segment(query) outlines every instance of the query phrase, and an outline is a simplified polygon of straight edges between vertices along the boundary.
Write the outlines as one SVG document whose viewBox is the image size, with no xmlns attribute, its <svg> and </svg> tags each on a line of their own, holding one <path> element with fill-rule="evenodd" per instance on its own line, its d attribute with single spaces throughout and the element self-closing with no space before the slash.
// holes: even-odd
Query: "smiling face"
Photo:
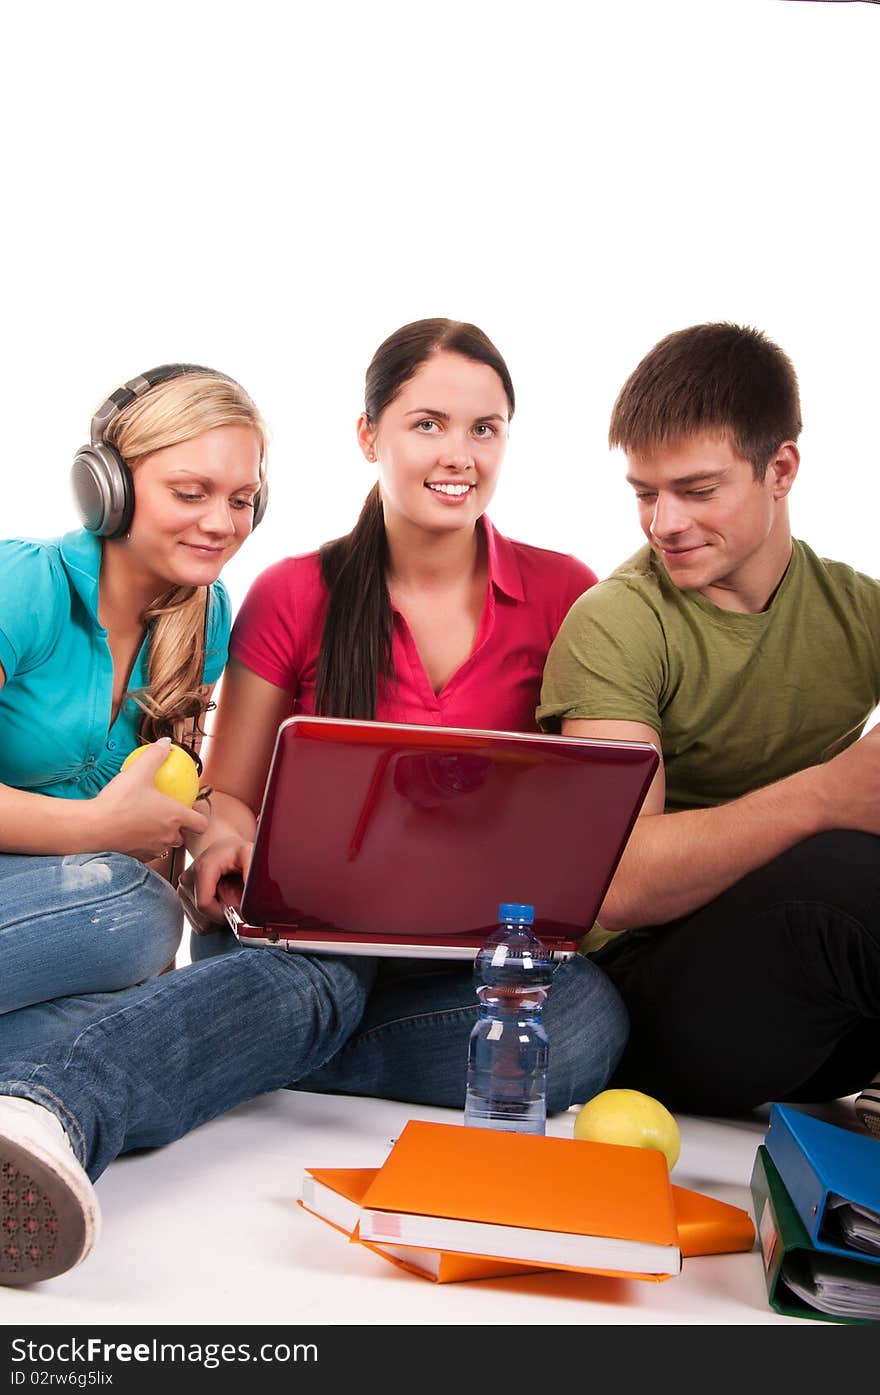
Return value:
<svg viewBox="0 0 880 1395">
<path fill-rule="evenodd" d="M 156 582 L 158 591 L 174 586 L 202 586 L 212 583 L 252 530 L 254 498 L 260 487 L 260 442 L 254 428 L 239 424 L 215 427 L 187 441 L 152 452 L 133 465 L 135 501 L 134 516 L 128 537 L 110 545 L 123 549 L 130 571 L 147 587 Z"/>
<path fill-rule="evenodd" d="M 769 602 L 789 562 L 791 547 L 786 500 L 798 468 L 798 451 L 792 442 L 784 442 L 769 463 L 763 480 L 756 480 L 752 464 L 738 455 L 727 438 L 703 434 L 684 438 L 644 454 L 629 453 L 627 478 L 636 493 L 641 526 L 655 554 L 663 563 L 673 583 L 682 590 L 697 590 L 723 610 L 758 612 Z"/>
<path fill-rule="evenodd" d="M 492 499 L 507 440 L 509 408 L 502 382 L 492 367 L 444 350 L 431 355 L 404 385 L 374 423 L 361 416 L 357 436 L 368 459 L 378 461 L 378 475 L 387 528 L 392 531 L 406 524 L 432 533 L 473 528 Z"/>
</svg>

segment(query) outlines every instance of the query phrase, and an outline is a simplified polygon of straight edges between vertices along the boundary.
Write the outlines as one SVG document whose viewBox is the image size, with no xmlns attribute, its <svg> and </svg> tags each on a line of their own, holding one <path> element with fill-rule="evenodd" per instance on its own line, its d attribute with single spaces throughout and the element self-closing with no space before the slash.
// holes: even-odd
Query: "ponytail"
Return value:
<svg viewBox="0 0 880 1395">
<path fill-rule="evenodd" d="M 393 616 L 386 581 L 388 549 L 378 483 L 367 497 L 355 527 L 348 535 L 325 544 L 319 553 L 322 576 L 330 594 L 317 665 L 315 710 L 319 715 L 375 720 L 380 683 L 390 684 L 392 671 Z"/>
</svg>

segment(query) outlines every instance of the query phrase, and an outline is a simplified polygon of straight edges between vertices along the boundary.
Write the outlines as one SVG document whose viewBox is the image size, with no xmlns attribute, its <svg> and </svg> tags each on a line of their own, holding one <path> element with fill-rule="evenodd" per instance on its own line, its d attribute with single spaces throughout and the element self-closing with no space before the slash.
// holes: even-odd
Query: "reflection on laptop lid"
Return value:
<svg viewBox="0 0 880 1395">
<path fill-rule="evenodd" d="M 658 764 L 658 753 L 648 744 L 295 716 L 279 727 L 239 915 L 231 906 L 226 915 L 243 945 L 273 945 L 296 950 L 470 959 L 496 924 L 500 901 L 526 902 L 535 906 L 535 932 L 559 958 L 574 952 L 595 918 Z"/>
</svg>

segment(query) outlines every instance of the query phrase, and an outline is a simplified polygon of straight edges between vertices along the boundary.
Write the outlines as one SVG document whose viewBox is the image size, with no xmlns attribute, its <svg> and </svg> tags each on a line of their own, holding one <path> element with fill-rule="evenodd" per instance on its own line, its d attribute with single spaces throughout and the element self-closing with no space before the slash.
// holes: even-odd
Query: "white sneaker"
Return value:
<svg viewBox="0 0 880 1395">
<path fill-rule="evenodd" d="M 865 1129 L 872 1134 L 880 1138 L 880 1075 L 877 1075 L 870 1083 L 855 1099 L 854 1106 L 857 1115 Z"/>
<path fill-rule="evenodd" d="M 52 1112 L 24 1098 L 0 1095 L 0 1285 L 24 1285 L 54 1277 L 79 1264 L 91 1251 L 100 1230 L 100 1212 L 92 1184 L 76 1158 L 64 1127 Z"/>
</svg>

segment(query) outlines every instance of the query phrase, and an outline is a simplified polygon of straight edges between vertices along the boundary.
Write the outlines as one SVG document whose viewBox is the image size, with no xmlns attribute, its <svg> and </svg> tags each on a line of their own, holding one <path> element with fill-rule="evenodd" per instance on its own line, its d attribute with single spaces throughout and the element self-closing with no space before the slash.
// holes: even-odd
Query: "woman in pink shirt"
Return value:
<svg viewBox="0 0 880 1395">
<path fill-rule="evenodd" d="M 495 530 L 485 515 L 497 483 L 514 406 L 514 389 L 503 357 L 477 327 L 444 320 L 427 320 L 403 327 L 380 346 L 366 374 L 365 409 L 357 424 L 358 446 L 379 475 L 352 533 L 312 553 L 279 561 L 256 579 L 236 619 L 206 776 L 212 786 L 258 811 L 279 723 L 294 712 L 438 725 L 533 731 L 544 660 L 555 633 L 573 601 L 596 581 L 593 571 L 574 557 L 508 540 Z M 460 1105 L 469 1034 L 477 1009 L 470 965 L 391 959 L 375 961 L 376 976 L 361 1025 L 340 1054 L 299 1086 Z M 202 912 L 220 917 L 214 891 L 220 874 L 246 871 L 251 840 L 235 836 L 203 853 L 189 879 Z M 238 948 L 232 933 L 215 925 L 213 933 L 192 939 L 193 960 Z M 554 1074 L 562 1067 L 564 1026 L 548 1008 Z M 572 1050 L 583 1056 L 585 1015 L 572 1017 Z M 620 1035 L 607 1024 L 602 1037 L 612 1051 Z M 430 1032 L 423 1054 L 418 1043 Z"/>
<path fill-rule="evenodd" d="M 86 1256 L 94 1233 L 97 1202 L 90 1184 L 119 1152 L 167 1142 L 246 1099 L 283 1086 L 394 1098 L 457 1108 L 463 1105 L 468 1039 L 477 1012 L 471 965 L 242 950 L 224 928 L 216 891 L 220 876 L 247 871 L 254 828 L 278 725 L 294 712 L 443 725 L 534 731 L 542 669 L 549 646 L 570 605 L 597 578 L 573 557 L 511 541 L 498 534 L 485 515 L 501 466 L 515 400 L 509 373 L 498 351 L 475 325 L 427 319 L 401 328 L 379 347 L 367 371 L 365 405 L 357 426 L 358 445 L 379 476 L 353 532 L 313 553 L 271 565 L 253 584 L 235 624 L 205 776 L 213 790 L 210 846 L 200 848 L 185 881 L 202 934 L 193 939 L 193 964 L 101 1005 L 82 1005 L 91 1028 L 63 1046 L 40 1048 L 39 1061 L 10 1065 L 0 1101 L 1 1160 L 34 1171 L 70 1234 L 64 1260 L 33 1264 L 27 1282 L 61 1271 Z M 611 982 L 586 957 L 576 956 L 557 967 L 545 1015 L 551 1046 L 547 1109 L 556 1113 L 603 1090 L 623 1049 L 628 1027 L 625 1010 Z"/>
</svg>

